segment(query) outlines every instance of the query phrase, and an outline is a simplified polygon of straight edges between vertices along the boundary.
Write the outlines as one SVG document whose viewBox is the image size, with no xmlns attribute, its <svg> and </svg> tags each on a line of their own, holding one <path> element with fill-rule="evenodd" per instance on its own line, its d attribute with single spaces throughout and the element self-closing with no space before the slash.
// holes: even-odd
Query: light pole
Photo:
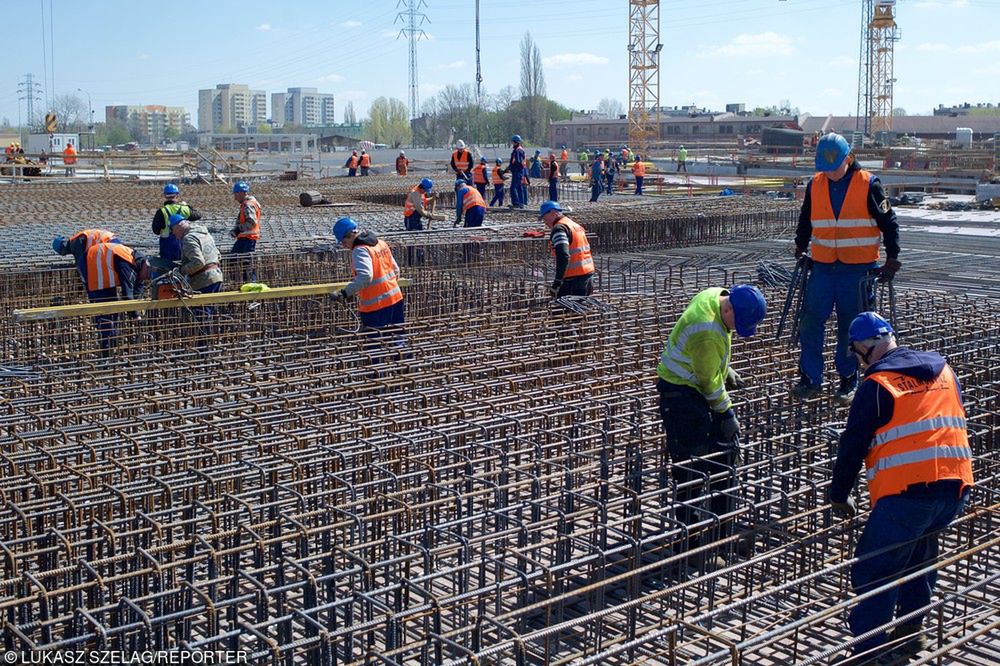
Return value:
<svg viewBox="0 0 1000 666">
<path fill-rule="evenodd" d="M 78 88 L 77 90 L 87 95 L 88 99 L 88 107 L 90 115 L 90 119 L 89 123 L 88 130 L 91 136 L 91 144 L 90 148 L 93 149 L 94 147 L 94 113 L 92 105 L 91 96 L 89 92 L 82 89 L 83 88 Z"/>
</svg>

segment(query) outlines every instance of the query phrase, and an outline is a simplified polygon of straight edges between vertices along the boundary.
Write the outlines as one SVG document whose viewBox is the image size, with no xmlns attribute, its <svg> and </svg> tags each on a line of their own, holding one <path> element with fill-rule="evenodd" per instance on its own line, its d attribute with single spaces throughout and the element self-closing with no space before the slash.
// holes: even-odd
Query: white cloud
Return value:
<svg viewBox="0 0 1000 666">
<path fill-rule="evenodd" d="M 465 66 L 465 61 L 461 60 L 451 62 L 438 65 L 434 69 L 438 70 L 459 69 Z"/>
<path fill-rule="evenodd" d="M 705 47 L 696 55 L 700 57 L 725 56 L 730 57 L 779 56 L 789 56 L 795 53 L 792 36 L 770 32 L 751 34 L 745 33 L 737 35 L 729 43 L 722 45 L 713 45 Z"/>
<path fill-rule="evenodd" d="M 922 43 L 917 46 L 917 50 L 921 52 L 936 52 L 945 51 L 949 49 L 948 45 L 943 43 Z"/>
<path fill-rule="evenodd" d="M 273 28 L 272 27 L 270 23 L 262 23 L 256 27 L 257 32 L 258 31 L 269 31 Z"/>
<path fill-rule="evenodd" d="M 361 27 L 362 23 L 358 21 L 354 20 L 350 20 L 340 24 L 340 27 L 348 28 L 352 28 Z"/>
<path fill-rule="evenodd" d="M 585 53 L 567 53 L 546 57 L 542 59 L 543 65 L 554 69 L 580 66 L 587 65 L 602 65 L 608 63 L 608 58 L 606 57 L 584 52 Z"/>
<path fill-rule="evenodd" d="M 343 82 L 345 79 L 345 77 L 336 73 L 332 73 L 324 76 L 318 77 L 314 80 L 318 82 L 332 83 Z"/>
<path fill-rule="evenodd" d="M 995 40 L 978 44 L 974 44 L 962 46 L 957 49 L 960 53 L 981 53 L 996 52 L 1000 51 L 1000 40 Z"/>
<path fill-rule="evenodd" d="M 145 53 L 142 53 L 137 56 L 137 59 L 142 60 L 146 60 L 149 58 L 149 54 Z"/>
</svg>

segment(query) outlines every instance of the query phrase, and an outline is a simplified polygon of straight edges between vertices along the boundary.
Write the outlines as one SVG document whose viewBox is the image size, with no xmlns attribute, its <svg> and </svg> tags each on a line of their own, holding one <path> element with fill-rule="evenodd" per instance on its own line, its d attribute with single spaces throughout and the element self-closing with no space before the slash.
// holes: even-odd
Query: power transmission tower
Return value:
<svg viewBox="0 0 1000 666">
<path fill-rule="evenodd" d="M 26 122 L 30 126 L 35 119 L 34 104 L 35 101 L 41 101 L 42 86 L 36 81 L 32 73 L 28 73 L 24 75 L 24 80 L 18 83 L 17 89 L 19 100 L 26 100 Z"/>
<path fill-rule="evenodd" d="M 427 39 L 426 33 L 420 27 L 426 22 L 430 22 L 424 13 L 419 12 L 420 8 L 427 6 L 425 0 L 398 0 L 397 9 L 404 7 L 403 11 L 399 12 L 394 22 L 402 22 L 403 26 L 397 38 L 406 35 L 409 40 L 409 95 L 410 115 L 411 119 L 417 118 L 419 111 L 419 102 L 416 42 L 421 38 Z"/>
<path fill-rule="evenodd" d="M 868 36 L 869 26 L 872 20 L 873 0 L 861 0 L 862 14 L 861 31 L 859 45 L 859 61 L 856 118 L 856 125 L 855 129 L 861 131 L 866 135 L 870 133 L 871 91 L 870 85 L 871 55 L 871 46 Z"/>
<path fill-rule="evenodd" d="M 891 131 L 892 125 L 893 86 L 895 82 L 893 75 L 894 43 L 900 39 L 895 18 L 895 0 L 876 0 L 873 10 L 872 18 L 869 24 L 868 39 L 871 55 L 871 67 L 869 79 L 870 91 L 870 99 L 871 131 L 874 136 L 878 132 Z"/>
<path fill-rule="evenodd" d="M 659 137 L 660 122 L 659 113 L 659 57 L 662 47 L 659 38 L 659 0 L 629 0 L 630 7 L 629 26 L 629 84 L 628 143 L 642 155 L 647 153 L 649 145 Z"/>
</svg>

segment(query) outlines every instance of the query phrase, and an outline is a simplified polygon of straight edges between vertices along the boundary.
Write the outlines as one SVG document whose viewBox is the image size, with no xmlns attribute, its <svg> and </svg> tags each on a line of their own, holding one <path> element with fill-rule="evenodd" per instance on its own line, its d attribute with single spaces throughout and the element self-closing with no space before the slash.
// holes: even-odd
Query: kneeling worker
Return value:
<svg viewBox="0 0 1000 666">
<path fill-rule="evenodd" d="M 462 222 L 463 213 L 465 217 L 464 227 L 481 227 L 484 221 L 486 210 L 486 203 L 479 191 L 468 184 L 465 180 L 460 178 L 455 181 L 456 199 L 456 217 L 453 226 L 458 227 Z"/>
<path fill-rule="evenodd" d="M 419 231 L 424 229 L 422 219 L 444 221 L 444 216 L 435 214 L 428 210 L 428 202 L 433 196 L 433 180 L 424 177 L 418 184 L 411 189 L 404 203 L 404 228 L 408 231 Z"/>
<path fill-rule="evenodd" d="M 550 289 L 551 294 L 557 298 L 565 296 L 587 296 L 593 292 L 592 278 L 595 268 L 589 244 L 584 228 L 563 214 L 561 206 L 555 201 L 547 201 L 540 205 L 539 217 L 551 231 L 550 244 L 553 254 L 556 258 L 556 274 Z"/>
<path fill-rule="evenodd" d="M 399 268 L 388 245 L 371 231 L 358 232 L 358 223 L 348 216 L 338 220 L 333 227 L 333 234 L 340 245 L 351 251 L 351 262 L 354 279 L 343 289 L 331 295 L 334 300 L 344 301 L 356 295 L 359 301 L 358 310 L 361 323 L 367 329 L 378 329 L 404 324 L 405 301 L 398 283 Z"/>
<path fill-rule="evenodd" d="M 193 224 L 179 214 L 170 216 L 169 225 L 172 234 L 181 244 L 181 264 L 178 271 L 188 278 L 192 289 L 201 293 L 214 293 L 220 291 L 223 281 L 223 274 L 220 267 L 220 253 L 213 238 L 205 226 L 200 224 Z M 210 309 L 206 309 L 206 315 L 211 314 Z"/>
<path fill-rule="evenodd" d="M 758 288 L 748 285 L 736 285 L 730 289 L 716 288 L 704 289 L 693 298 L 672 329 L 657 367 L 660 416 L 662 420 L 677 487 L 678 519 L 689 525 L 704 521 L 706 516 L 686 506 L 703 496 L 708 497 L 716 488 L 702 488 L 697 482 L 709 475 L 719 475 L 722 465 L 732 467 L 738 459 L 739 424 L 726 388 L 740 388 L 744 385 L 738 374 L 730 367 L 732 334 L 734 330 L 742 337 L 751 337 L 766 314 L 766 300 Z M 717 492 L 707 508 L 718 517 L 731 511 L 731 498 Z M 710 454 L 714 460 L 699 459 L 677 466 L 695 456 L 701 458 Z"/>
</svg>

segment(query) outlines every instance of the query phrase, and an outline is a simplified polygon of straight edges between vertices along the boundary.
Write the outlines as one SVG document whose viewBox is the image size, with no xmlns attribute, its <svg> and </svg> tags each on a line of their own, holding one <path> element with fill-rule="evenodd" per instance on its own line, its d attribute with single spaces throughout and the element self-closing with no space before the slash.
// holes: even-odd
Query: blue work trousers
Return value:
<svg viewBox="0 0 1000 666">
<path fill-rule="evenodd" d="M 644 177 L 640 176 L 636 176 L 635 179 L 636 184 L 635 191 L 636 196 L 644 194 L 642 190 L 643 186 Z"/>
<path fill-rule="evenodd" d="M 253 253 L 256 247 L 257 241 L 253 239 L 245 238 L 237 238 L 231 250 L 231 254 L 244 254 Z M 242 260 L 244 266 L 242 272 L 243 282 L 257 282 L 257 277 L 256 269 L 251 265 L 249 260 Z"/>
<path fill-rule="evenodd" d="M 603 184 L 599 178 L 592 179 L 592 192 L 590 202 L 598 202 L 599 197 L 603 190 Z"/>
<path fill-rule="evenodd" d="M 380 329 L 392 326 L 399 326 L 404 323 L 405 311 L 405 299 L 390 306 L 369 312 L 358 312 L 359 318 L 363 326 L 368 329 Z"/>
<path fill-rule="evenodd" d="M 558 180 L 549 180 L 549 200 L 556 202 L 558 202 Z"/>
<path fill-rule="evenodd" d="M 479 206 L 474 206 L 465 213 L 464 220 L 464 227 L 468 228 L 471 227 L 481 227 L 484 221 L 486 209 Z"/>
<path fill-rule="evenodd" d="M 519 170 L 515 171 L 511 170 L 512 177 L 511 182 L 511 204 L 516 208 L 520 208 L 525 206 L 527 202 L 526 191 L 525 193 L 522 181 L 523 171 Z"/>
<path fill-rule="evenodd" d="M 505 193 L 505 188 L 503 184 L 494 184 L 494 195 L 489 204 L 492 207 L 497 205 L 502 206 L 504 205 Z"/>
<path fill-rule="evenodd" d="M 475 186 L 480 195 L 485 198 L 487 195 L 487 183 L 475 183 Z"/>
<path fill-rule="evenodd" d="M 159 255 L 161 259 L 169 261 L 179 260 L 181 257 L 181 242 L 171 234 L 169 237 L 159 237 Z"/>
<path fill-rule="evenodd" d="M 614 181 L 615 177 L 613 172 L 609 172 L 605 174 L 607 186 L 606 187 L 607 194 L 611 195 L 614 194 Z"/>
<path fill-rule="evenodd" d="M 94 319 L 94 323 L 99 335 L 99 343 L 102 356 L 109 356 L 117 342 L 118 335 L 117 324 L 120 314 L 97 315 Z M 87 292 L 88 300 L 93 303 L 116 301 L 118 297 L 117 288 L 112 287 L 104 289 Z"/>
<path fill-rule="evenodd" d="M 356 177 L 357 175 L 357 169 L 355 168 L 349 168 L 348 171 L 348 176 L 351 177 Z"/>
<path fill-rule="evenodd" d="M 891 495 L 880 498 L 871 512 L 854 554 L 858 560 L 851 569 L 852 586 L 856 594 L 862 594 L 928 565 L 938 557 L 938 533 L 947 527 L 963 509 L 968 497 L 968 490 L 959 496 L 951 485 L 951 492 Z M 852 609 L 848 621 L 853 635 L 858 636 L 889 622 L 896 616 L 901 616 L 928 606 L 936 580 L 936 571 L 932 571 L 861 601 Z M 887 635 L 883 632 L 855 646 L 855 654 L 866 652 L 886 642 Z M 923 615 L 904 621 L 908 625 L 920 625 Z"/>
<path fill-rule="evenodd" d="M 869 303 L 863 303 L 859 293 L 860 284 L 868 271 L 876 267 L 876 263 L 866 264 L 823 263 L 815 262 L 807 284 L 799 334 L 801 347 L 800 358 L 800 371 L 812 385 L 822 385 L 824 368 L 823 355 L 824 338 L 826 321 L 836 307 L 838 331 L 834 362 L 838 374 L 842 377 L 853 375 L 857 370 L 857 360 L 848 348 L 848 332 L 850 324 L 859 312 L 867 308 Z"/>
</svg>

